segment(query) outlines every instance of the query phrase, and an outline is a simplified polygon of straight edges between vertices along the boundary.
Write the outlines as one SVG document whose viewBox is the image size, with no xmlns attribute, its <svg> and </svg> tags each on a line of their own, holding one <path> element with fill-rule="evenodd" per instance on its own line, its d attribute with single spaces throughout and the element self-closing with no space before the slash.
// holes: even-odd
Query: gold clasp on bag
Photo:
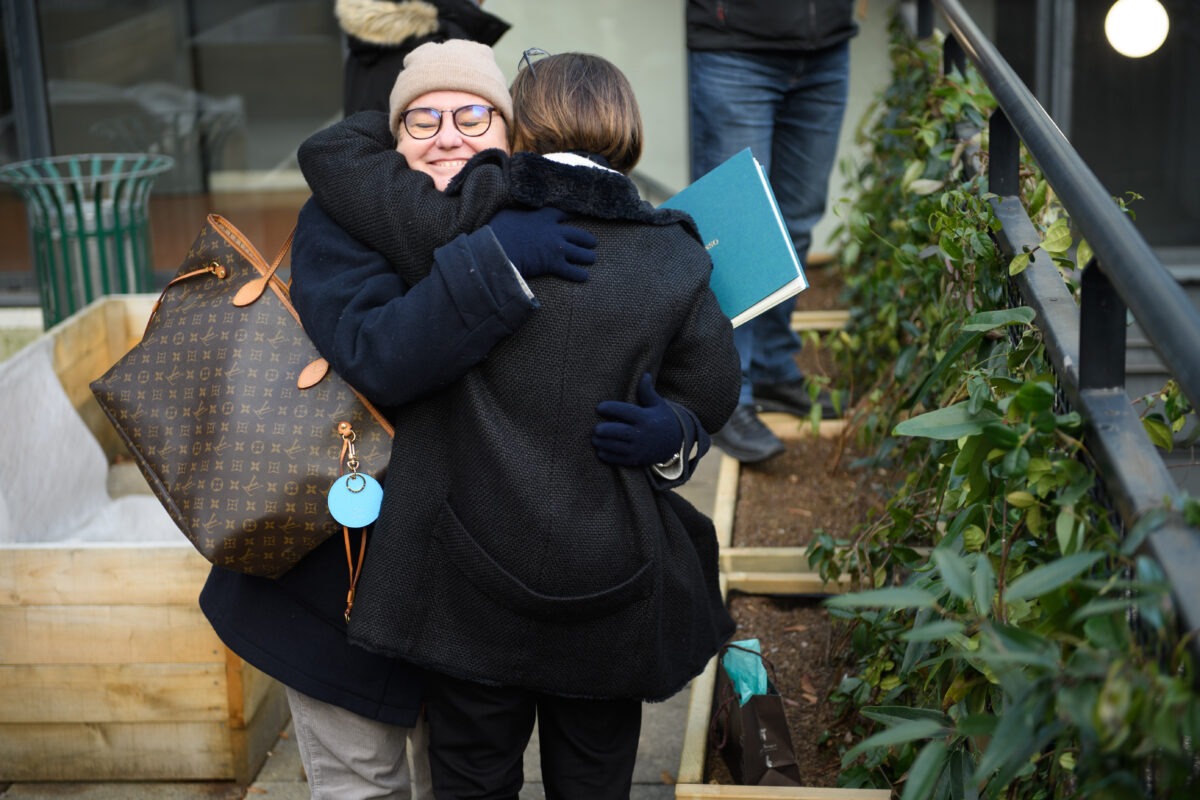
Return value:
<svg viewBox="0 0 1200 800">
<path fill-rule="evenodd" d="M 216 261 L 212 261 L 194 270 L 176 276 L 166 285 L 153 306 L 146 329 L 143 333 L 143 339 L 150 329 L 150 325 L 158 311 L 168 290 L 174 285 L 182 281 L 204 274 L 211 274 L 221 280 L 227 277 L 228 272 L 225 266 Z"/>
<path fill-rule="evenodd" d="M 349 422 L 343 421 L 337 426 L 338 434 L 343 438 L 343 448 L 340 460 L 344 460 L 346 465 L 351 471 L 351 475 L 357 475 L 358 463 L 355 447 L 356 435 Z"/>
<path fill-rule="evenodd" d="M 174 283 L 202 274 L 207 273 L 215 275 L 219 279 L 224 279 L 227 275 L 227 268 L 218 262 L 214 261 L 204 265 L 197 269 L 175 277 L 170 283 Z"/>
</svg>

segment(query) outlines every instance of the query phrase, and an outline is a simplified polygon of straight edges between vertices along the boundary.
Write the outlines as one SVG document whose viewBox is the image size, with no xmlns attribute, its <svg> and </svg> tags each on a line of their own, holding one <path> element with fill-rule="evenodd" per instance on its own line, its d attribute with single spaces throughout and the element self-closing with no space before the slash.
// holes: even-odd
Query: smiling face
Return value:
<svg viewBox="0 0 1200 800">
<path fill-rule="evenodd" d="M 491 125 L 482 136 L 464 136 L 457 128 L 448 113 L 444 113 L 440 130 L 430 139 L 414 139 L 405 129 L 403 124 L 399 125 L 397 149 L 405 158 L 410 168 L 431 175 L 437 189 L 443 190 L 473 155 L 487 149 L 498 148 L 508 152 L 507 125 L 499 112 L 493 112 Z M 408 104 L 406 110 L 416 108 L 431 108 L 443 112 L 471 105 L 492 105 L 483 98 L 474 94 L 456 91 L 436 91 L 421 95 Z"/>
</svg>

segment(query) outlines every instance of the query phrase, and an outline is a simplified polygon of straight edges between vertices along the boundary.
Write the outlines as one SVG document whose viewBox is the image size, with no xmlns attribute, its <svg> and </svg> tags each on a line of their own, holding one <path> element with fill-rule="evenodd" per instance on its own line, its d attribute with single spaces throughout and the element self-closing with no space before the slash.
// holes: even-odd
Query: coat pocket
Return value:
<svg viewBox="0 0 1200 800">
<path fill-rule="evenodd" d="M 606 616 L 650 595 L 655 581 L 654 560 L 647 561 L 628 577 L 603 590 L 579 595 L 552 595 L 539 592 L 529 586 L 499 563 L 479 545 L 465 528 L 449 504 L 443 504 L 434 527 L 433 535 L 453 565 L 480 591 L 497 603 L 522 616 L 550 622 L 579 622 Z"/>
</svg>

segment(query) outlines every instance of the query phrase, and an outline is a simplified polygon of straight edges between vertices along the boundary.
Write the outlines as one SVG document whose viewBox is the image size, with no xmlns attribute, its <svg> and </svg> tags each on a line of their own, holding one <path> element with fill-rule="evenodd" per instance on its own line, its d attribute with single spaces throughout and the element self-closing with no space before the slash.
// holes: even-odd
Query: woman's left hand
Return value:
<svg viewBox="0 0 1200 800">
<path fill-rule="evenodd" d="M 667 462 L 679 454 L 684 444 L 684 432 L 680 419 L 667 402 L 656 392 L 652 376 L 647 372 L 640 380 L 637 390 L 637 404 L 618 401 L 603 401 L 597 407 L 597 413 L 607 420 L 597 424 L 593 432 L 592 442 L 601 461 L 619 466 L 646 467 Z"/>
</svg>

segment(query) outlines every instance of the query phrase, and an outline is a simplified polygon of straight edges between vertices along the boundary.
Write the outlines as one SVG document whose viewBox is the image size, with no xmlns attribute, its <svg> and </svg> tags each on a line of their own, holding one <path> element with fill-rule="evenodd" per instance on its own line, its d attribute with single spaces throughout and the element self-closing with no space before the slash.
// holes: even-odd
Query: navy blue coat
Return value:
<svg viewBox="0 0 1200 800">
<path fill-rule="evenodd" d="M 329 298 L 357 317 L 357 309 L 371 308 L 370 320 L 358 326 L 359 333 L 339 355 L 339 361 L 355 370 L 368 396 L 385 396 L 398 405 L 452 382 L 524 322 L 536 307 L 488 231 L 476 235 L 478 258 L 469 269 L 453 258 L 460 249 L 441 253 L 428 278 L 412 288 L 380 256 L 346 235 L 311 200 L 301 211 L 292 253 L 292 299 L 320 338 L 339 340 L 340 315 L 311 311 Z M 422 687 L 419 669 L 347 643 L 344 616 L 348 570 L 342 537 L 334 536 L 278 579 L 247 576 L 214 566 L 200 596 L 200 606 L 222 641 L 245 661 L 300 692 L 366 717 L 408 727 L 415 723 Z M 382 358 L 393 367 L 385 371 L 370 368 Z M 396 355 L 401 343 L 406 355 Z"/>
</svg>

